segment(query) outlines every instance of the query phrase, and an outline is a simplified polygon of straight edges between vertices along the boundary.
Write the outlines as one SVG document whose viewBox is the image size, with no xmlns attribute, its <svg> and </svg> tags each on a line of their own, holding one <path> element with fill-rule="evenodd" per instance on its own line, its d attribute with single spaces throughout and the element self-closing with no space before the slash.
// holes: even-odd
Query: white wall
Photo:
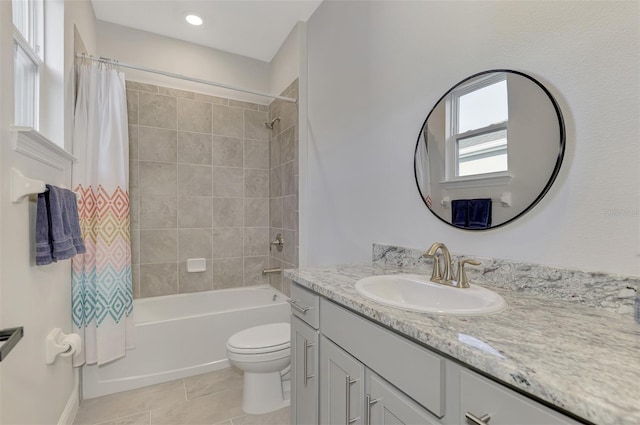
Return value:
<svg viewBox="0 0 640 425">
<path fill-rule="evenodd" d="M 304 189 L 310 199 L 301 214 L 307 217 L 308 242 L 306 263 L 312 265 L 369 260 L 373 241 L 426 249 L 434 241 L 444 241 L 453 252 L 510 259 L 595 271 L 640 275 L 639 240 L 639 85 L 640 71 L 639 2 L 461 2 L 431 1 L 427 2 L 324 2 L 308 22 L 309 90 L 309 140 L 308 183 Z M 551 191 L 532 211 L 507 227 L 483 232 L 468 232 L 445 226 L 429 213 L 418 195 L 413 176 L 413 151 L 423 120 L 440 96 L 454 84 L 477 71 L 507 67 L 527 73 L 545 84 L 560 104 L 567 126 L 567 149 L 562 169 Z"/>
<path fill-rule="evenodd" d="M 97 33 L 98 56 L 107 57 L 121 62 L 160 70 L 268 93 L 270 89 L 269 72 L 269 64 L 265 62 L 158 35 L 98 20 Z M 139 71 L 124 69 L 126 79 L 165 86 L 262 104 L 270 103 L 270 99 L 241 93 Z"/>
<path fill-rule="evenodd" d="M 300 66 L 300 31 L 304 31 L 304 22 L 298 22 L 291 31 L 270 63 L 270 93 L 279 94 L 286 88 L 299 76 Z"/>
<path fill-rule="evenodd" d="M 71 422 L 77 405 L 76 375 L 69 358 L 58 360 L 53 366 L 46 366 L 44 356 L 44 341 L 51 328 L 60 327 L 66 333 L 71 332 L 71 284 L 70 261 L 64 261 L 48 266 L 34 266 L 34 241 L 35 201 L 25 200 L 14 205 L 9 198 L 9 172 L 12 167 L 19 169 L 24 175 L 57 185 L 71 186 L 71 166 L 61 171 L 14 151 L 12 145 L 13 134 L 9 129 L 13 121 L 13 49 L 11 15 L 11 1 L 0 1 L 0 123 L 0 323 L 3 327 L 24 326 L 24 337 L 0 365 L 0 424 L 50 424 Z M 91 19 L 93 12 L 89 0 L 65 2 L 52 1 L 47 6 L 58 20 L 60 33 L 53 34 L 51 54 L 58 53 L 53 59 L 55 66 L 54 78 L 48 79 L 42 89 L 48 93 L 45 108 L 45 117 L 57 117 L 58 123 L 50 123 L 43 128 L 57 145 L 63 145 L 64 133 L 62 122 L 72 111 L 60 109 L 67 103 L 62 93 L 66 93 L 62 77 L 63 49 L 60 43 L 67 45 L 66 31 L 62 31 L 62 26 L 73 25 L 73 20 L 65 17 L 74 16 L 73 10 L 82 10 L 90 12 L 82 23 L 88 32 L 95 31 Z M 65 51 L 64 56 L 71 54 Z"/>
</svg>

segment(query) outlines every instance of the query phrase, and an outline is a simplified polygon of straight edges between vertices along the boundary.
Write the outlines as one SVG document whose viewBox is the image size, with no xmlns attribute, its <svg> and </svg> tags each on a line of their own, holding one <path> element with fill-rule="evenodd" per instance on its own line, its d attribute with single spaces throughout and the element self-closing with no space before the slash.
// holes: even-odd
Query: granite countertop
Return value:
<svg viewBox="0 0 640 425">
<path fill-rule="evenodd" d="M 354 285 L 359 279 L 373 275 L 420 272 L 425 273 L 426 269 L 415 270 L 371 263 L 363 265 L 345 265 L 284 271 L 286 277 L 321 295 L 501 381 L 595 424 L 609 425 L 614 424 L 640 425 L 640 325 L 634 322 L 633 317 L 564 300 L 540 297 L 495 286 L 489 288 L 503 296 L 509 306 L 503 311 L 493 315 L 468 317 L 438 315 L 405 311 L 373 302 L 358 293 Z"/>
</svg>

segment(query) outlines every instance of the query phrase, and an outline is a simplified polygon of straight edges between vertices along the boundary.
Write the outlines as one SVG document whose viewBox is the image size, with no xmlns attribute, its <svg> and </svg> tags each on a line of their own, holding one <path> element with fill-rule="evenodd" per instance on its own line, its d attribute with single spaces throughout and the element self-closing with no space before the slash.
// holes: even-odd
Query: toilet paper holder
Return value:
<svg viewBox="0 0 640 425">
<path fill-rule="evenodd" d="M 45 350 L 46 364 L 50 365 L 54 363 L 57 356 L 67 357 L 81 352 L 81 337 L 77 334 L 64 334 L 60 328 L 55 328 L 50 331 L 45 340 Z"/>
</svg>

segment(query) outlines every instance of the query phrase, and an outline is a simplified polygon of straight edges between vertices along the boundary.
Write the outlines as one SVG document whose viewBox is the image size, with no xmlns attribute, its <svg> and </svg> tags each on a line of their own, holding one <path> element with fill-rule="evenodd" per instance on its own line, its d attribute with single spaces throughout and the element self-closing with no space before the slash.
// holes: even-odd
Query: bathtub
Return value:
<svg viewBox="0 0 640 425">
<path fill-rule="evenodd" d="M 141 299 L 134 301 L 134 312 L 136 339 L 134 349 L 128 350 L 125 357 L 101 366 L 83 366 L 83 398 L 91 398 L 191 376 L 224 368 L 230 365 L 226 355 L 226 342 L 231 335 L 246 328 L 266 323 L 289 322 L 290 310 L 286 296 L 266 284 L 252 287 L 219 290 Z"/>
</svg>

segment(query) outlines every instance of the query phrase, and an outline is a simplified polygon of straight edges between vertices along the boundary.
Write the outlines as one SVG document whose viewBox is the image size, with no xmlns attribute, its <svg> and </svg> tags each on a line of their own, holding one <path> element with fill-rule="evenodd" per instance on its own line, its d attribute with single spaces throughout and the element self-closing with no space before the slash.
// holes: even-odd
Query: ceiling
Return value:
<svg viewBox="0 0 640 425">
<path fill-rule="evenodd" d="M 293 0 L 283 1 L 261 0 L 92 0 L 97 19 L 138 29 L 194 43 L 267 62 L 271 61 L 297 21 L 307 21 L 319 5 L 322 0 Z M 201 17 L 205 23 L 197 27 L 189 24 L 184 20 L 187 14 L 195 14 Z"/>
</svg>

